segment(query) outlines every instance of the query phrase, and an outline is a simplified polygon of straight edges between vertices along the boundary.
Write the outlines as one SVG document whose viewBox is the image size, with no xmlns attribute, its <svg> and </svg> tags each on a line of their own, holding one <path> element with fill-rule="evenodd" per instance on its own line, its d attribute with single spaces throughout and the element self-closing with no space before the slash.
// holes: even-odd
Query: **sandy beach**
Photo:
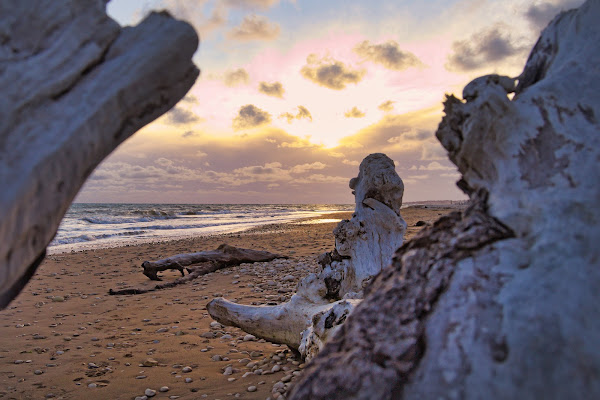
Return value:
<svg viewBox="0 0 600 400">
<path fill-rule="evenodd" d="M 122 247 L 82 251 L 48 256 L 28 285 L 6 310 L 0 311 L 0 399 L 134 399 L 147 393 L 158 399 L 263 399 L 280 397 L 273 390 L 295 381 L 305 365 L 286 347 L 259 340 L 236 328 L 222 326 L 212 320 L 206 311 L 205 304 L 218 295 L 245 304 L 277 304 L 290 298 L 299 280 L 317 269 L 316 256 L 333 249 L 334 243 L 332 231 L 340 218 L 350 218 L 351 213 L 337 213 L 318 217 L 326 221 L 299 222 L 264 226 L 240 233 Z M 266 263 L 244 264 L 211 273 L 184 285 L 140 295 L 110 296 L 109 289 L 154 286 L 141 272 L 141 262 L 183 253 L 214 249 L 223 243 L 239 247 L 270 251 L 291 257 Z M 406 240 L 424 227 L 418 221 L 429 223 L 454 209 L 449 206 L 427 206 L 403 208 L 402 214 L 408 225 Z M 165 281 L 179 277 L 178 271 L 161 273 Z"/>
</svg>

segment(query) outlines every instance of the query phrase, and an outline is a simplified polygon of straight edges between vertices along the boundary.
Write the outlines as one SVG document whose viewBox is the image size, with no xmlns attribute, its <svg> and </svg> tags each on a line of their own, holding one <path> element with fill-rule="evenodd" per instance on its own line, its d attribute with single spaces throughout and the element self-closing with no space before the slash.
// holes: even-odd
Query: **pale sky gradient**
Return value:
<svg viewBox="0 0 600 400">
<path fill-rule="evenodd" d="M 186 97 L 174 109 L 134 135 L 99 166 L 75 201 L 84 202 L 236 203 L 353 203 L 348 181 L 357 174 L 359 161 L 372 152 L 384 152 L 396 162 L 396 170 L 405 183 L 405 201 L 456 199 L 466 198 L 455 186 L 458 175 L 433 134 L 442 116 L 442 103 L 445 93 L 461 94 L 462 89 L 472 78 L 493 72 L 517 77 L 540 31 L 559 10 L 579 6 L 584 0 L 431 0 L 425 1 L 285 0 L 111 0 L 107 12 L 122 25 L 136 25 L 149 11 L 166 9 L 178 18 L 190 22 L 201 35 L 201 44 L 193 60 L 203 72 Z"/>
</svg>

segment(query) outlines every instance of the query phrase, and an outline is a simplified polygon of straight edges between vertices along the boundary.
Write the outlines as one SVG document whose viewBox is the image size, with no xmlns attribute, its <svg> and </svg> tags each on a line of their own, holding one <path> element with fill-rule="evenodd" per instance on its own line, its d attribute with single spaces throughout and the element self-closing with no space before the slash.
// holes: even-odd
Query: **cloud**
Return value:
<svg viewBox="0 0 600 400">
<path fill-rule="evenodd" d="M 446 150 L 437 142 L 424 142 L 422 147 L 421 160 L 428 160 L 426 161 L 435 160 L 447 160 L 448 156 Z"/>
<path fill-rule="evenodd" d="M 238 68 L 238 69 L 227 71 L 224 76 L 224 82 L 228 87 L 233 87 L 241 85 L 245 85 L 249 83 L 249 75 L 247 71 L 243 68 Z"/>
<path fill-rule="evenodd" d="M 261 93 L 274 97 L 283 98 L 284 90 L 282 84 L 279 82 L 270 83 L 270 84 L 266 82 L 260 82 L 258 89 Z"/>
<path fill-rule="evenodd" d="M 286 118 L 288 122 L 288 123 L 292 123 L 294 119 L 307 119 L 311 121 L 312 121 L 312 116 L 308 109 L 305 107 L 301 105 L 297 107 L 298 111 L 296 115 L 293 114 L 289 112 L 286 112 L 282 114 L 280 114 L 279 118 Z"/>
<path fill-rule="evenodd" d="M 303 66 L 300 73 L 306 78 L 320 85 L 331 89 L 338 90 L 345 89 L 347 84 L 360 82 L 364 76 L 366 72 L 365 70 L 354 70 L 342 63 L 329 57 L 318 59 L 317 54 L 310 54 L 307 58 L 307 65 Z"/>
<path fill-rule="evenodd" d="M 552 2 L 548 1 L 532 5 L 525 11 L 525 16 L 535 30 L 541 30 L 546 27 L 549 22 L 560 12 L 566 10 L 580 6 L 582 4 L 582 0 L 562 0 L 557 2 Z"/>
<path fill-rule="evenodd" d="M 422 66 L 423 64 L 413 53 L 400 50 L 399 45 L 396 41 L 391 40 L 380 44 L 372 44 L 367 40 L 366 40 L 355 46 L 354 51 L 357 54 L 365 60 L 380 64 L 389 69 L 399 71 L 414 67 Z"/>
<path fill-rule="evenodd" d="M 183 125 L 192 123 L 197 122 L 201 120 L 197 115 L 190 111 L 177 106 L 172 109 L 166 114 L 167 121 L 172 124 L 179 125 Z"/>
<path fill-rule="evenodd" d="M 456 170 L 456 168 L 454 167 L 449 166 L 445 166 L 436 161 L 434 161 L 425 166 L 421 165 L 418 169 L 421 171 L 443 171 Z"/>
<path fill-rule="evenodd" d="M 391 137 L 387 141 L 388 143 L 395 144 L 401 143 L 408 140 L 411 141 L 422 141 L 433 138 L 433 134 L 430 130 L 422 129 L 407 129 L 402 131 L 400 135 Z"/>
<path fill-rule="evenodd" d="M 258 8 L 264 10 L 268 9 L 273 6 L 278 4 L 280 0 L 224 0 L 225 4 L 231 7 L 247 9 Z"/>
<path fill-rule="evenodd" d="M 365 117 L 365 113 L 357 108 L 355 105 L 352 109 L 344 113 L 345 117 L 348 118 L 360 118 Z"/>
<path fill-rule="evenodd" d="M 441 111 L 439 107 L 401 115 L 389 114 L 341 142 L 339 146 L 332 148 L 310 142 L 308 138 L 295 136 L 260 119 L 273 118 L 266 111 L 248 101 L 249 105 L 239 108 L 238 122 L 245 126 L 261 123 L 258 128 L 244 131 L 242 135 L 218 137 L 190 127 L 179 130 L 174 140 L 159 136 L 150 141 L 144 136 L 135 136 L 125 144 L 125 150 L 115 152 L 107 162 L 103 163 L 86 184 L 78 201 L 110 201 L 144 202 L 151 194 L 153 201 L 190 203 L 209 202 L 233 203 L 250 202 L 291 203 L 350 203 L 354 200 L 348 187 L 348 180 L 356 175 L 359 163 L 368 154 L 381 151 L 398 162 L 398 170 L 409 189 L 405 192 L 405 201 L 412 201 L 437 196 L 441 198 L 463 198 L 461 192 L 455 188 L 456 176 L 446 177 L 441 174 L 454 174 L 452 169 L 437 169 L 449 165 L 444 150 L 431 133 L 439 122 Z M 198 134 L 185 140 L 181 136 L 187 129 Z M 289 110 L 295 121 L 300 108 Z M 391 144 L 388 139 L 399 136 L 403 139 Z M 425 158 L 438 157 L 439 150 L 441 159 L 420 160 L 423 154 Z M 134 158 L 132 154 L 143 154 L 146 158 Z M 430 133 L 424 140 L 415 140 L 426 133 Z M 427 180 L 419 177 L 426 174 L 430 175 Z"/>
<path fill-rule="evenodd" d="M 321 162 L 314 162 L 314 163 L 307 164 L 309 163 L 294 166 L 290 170 L 291 173 L 300 174 L 306 172 L 310 170 L 321 170 L 327 167 L 327 165 Z"/>
<path fill-rule="evenodd" d="M 344 185 L 349 181 L 349 177 L 336 176 L 332 176 L 321 174 L 313 174 L 309 176 L 295 180 L 294 183 L 299 184 L 324 183 L 322 184 L 333 184 Z"/>
<path fill-rule="evenodd" d="M 226 37 L 230 39 L 244 42 L 258 40 L 273 40 L 278 37 L 281 29 L 279 25 L 275 23 L 270 23 L 267 17 L 252 14 L 244 17 L 240 25 L 227 32 Z"/>
<path fill-rule="evenodd" d="M 174 165 L 174 161 L 171 160 L 163 157 L 160 158 L 156 160 L 156 164 L 157 164 L 164 167 L 168 167 Z"/>
<path fill-rule="evenodd" d="M 197 136 L 199 136 L 196 132 L 192 131 L 187 131 L 182 134 L 183 139 L 184 138 L 187 138 Z"/>
<path fill-rule="evenodd" d="M 290 168 L 285 168 L 281 162 L 270 162 L 263 165 L 246 166 L 234 169 L 230 173 L 224 172 L 208 171 L 206 174 L 208 180 L 214 183 L 218 183 L 236 186 L 247 184 L 260 182 L 264 183 L 283 182 L 310 183 L 326 181 L 330 181 L 329 177 L 327 178 L 320 174 L 315 174 L 301 178 L 294 177 L 290 174 L 300 175 L 313 170 L 321 170 L 327 168 L 326 164 L 319 162 L 300 164 L 294 166 Z"/>
<path fill-rule="evenodd" d="M 451 173 L 444 173 L 440 174 L 440 177 L 445 177 L 450 178 L 457 179 L 461 177 L 461 174 L 458 172 L 455 172 Z"/>
<path fill-rule="evenodd" d="M 171 14 L 177 18 L 190 22 L 202 37 L 223 26 L 227 21 L 227 11 L 223 4 L 218 2 L 214 7 L 210 16 L 205 15 L 205 11 L 208 1 L 204 0 L 189 1 L 185 0 L 166 0 L 163 5 Z M 144 15 L 151 11 L 152 5 L 147 3 L 142 9 L 142 14 Z"/>
<path fill-rule="evenodd" d="M 379 105 L 378 108 L 379 109 L 385 112 L 391 112 L 393 109 L 393 105 L 394 101 L 388 100 Z"/>
<path fill-rule="evenodd" d="M 300 105 L 299 107 L 298 105 L 298 113 L 296 116 L 297 119 L 303 119 L 301 118 L 309 119 L 311 122 L 312 120 L 312 116 L 308 109 L 305 107 Z"/>
<path fill-rule="evenodd" d="M 283 148 L 306 149 L 312 149 L 319 148 L 320 146 L 312 143 L 308 140 L 306 139 L 294 138 L 295 140 L 281 142 L 278 146 L 278 147 Z"/>
<path fill-rule="evenodd" d="M 260 180 L 264 180 L 263 176 L 271 176 L 271 178 L 267 178 L 267 180 L 271 180 L 275 176 L 284 174 L 287 175 L 281 168 L 282 164 L 278 162 L 273 162 L 271 163 L 267 163 L 262 166 L 251 166 L 234 169 L 233 173 L 238 175 L 247 177 L 252 176 L 261 176 Z"/>
<path fill-rule="evenodd" d="M 267 112 L 253 105 L 249 104 L 244 106 L 240 108 L 238 116 L 235 117 L 232 124 L 234 129 L 238 130 L 257 127 L 271 122 L 271 115 Z"/>
<path fill-rule="evenodd" d="M 165 182 L 172 182 L 175 180 L 179 182 L 186 182 L 193 181 L 199 178 L 199 171 L 180 166 L 176 166 L 174 161 L 161 157 L 154 162 L 154 165 L 134 165 L 124 162 L 111 162 L 103 163 L 102 168 L 94 172 L 90 179 L 98 181 L 108 180 L 112 186 L 121 186 L 129 188 L 139 185 L 151 187 L 155 184 L 159 184 L 163 186 Z"/>
<path fill-rule="evenodd" d="M 429 178 L 429 175 L 427 174 L 424 174 L 420 175 L 415 175 L 409 176 L 408 180 L 409 179 L 412 179 L 421 180 Z"/>
<path fill-rule="evenodd" d="M 279 118 L 283 118 L 287 119 L 287 122 L 291 124 L 295 118 L 295 115 L 289 112 L 285 112 L 285 113 L 280 114 Z"/>
<path fill-rule="evenodd" d="M 454 53 L 449 56 L 446 68 L 450 70 L 463 71 L 469 71 L 489 66 L 488 64 L 500 62 L 512 56 L 519 55 L 526 51 L 526 47 L 517 45 L 508 33 L 502 32 L 500 24 L 493 27 L 473 34 L 468 40 L 456 41 L 452 44 Z"/>
<path fill-rule="evenodd" d="M 181 101 L 181 102 L 191 104 L 198 104 L 198 102 L 199 102 L 197 97 L 193 95 L 188 93 Z"/>
<path fill-rule="evenodd" d="M 216 6 L 213 11 L 210 17 L 201 22 L 198 26 L 198 30 L 202 36 L 202 34 L 207 34 L 225 25 L 227 21 L 227 14 L 226 10 L 222 7 Z"/>
<path fill-rule="evenodd" d="M 305 184 L 314 183 L 329 183 L 338 181 L 340 177 L 321 174 L 304 175 L 310 171 L 326 169 L 327 165 L 321 162 L 298 164 L 287 168 L 279 161 L 269 162 L 262 165 L 249 165 L 223 170 L 205 170 L 189 168 L 179 165 L 173 160 L 161 157 L 151 165 L 134 165 L 124 162 L 112 162 L 104 163 L 101 169 L 94 172 L 87 184 L 87 190 L 117 190 L 122 191 L 126 188 L 139 194 L 148 191 L 157 191 L 157 194 L 173 188 L 209 187 L 214 188 L 220 186 L 231 188 L 252 184 L 263 184 L 267 187 L 276 187 L 278 183 L 292 182 Z"/>
</svg>

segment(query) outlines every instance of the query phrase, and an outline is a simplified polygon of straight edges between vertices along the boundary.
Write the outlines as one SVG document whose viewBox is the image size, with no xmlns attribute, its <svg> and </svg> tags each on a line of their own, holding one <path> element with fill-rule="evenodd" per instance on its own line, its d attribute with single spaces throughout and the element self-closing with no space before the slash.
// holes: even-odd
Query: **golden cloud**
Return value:
<svg viewBox="0 0 600 400">
<path fill-rule="evenodd" d="M 281 98 L 283 98 L 284 90 L 282 84 L 279 82 L 268 83 L 266 82 L 260 82 L 258 88 L 259 92 L 260 92 L 269 96 Z"/>
<path fill-rule="evenodd" d="M 380 64 L 389 69 L 398 71 L 407 69 L 411 67 L 416 67 L 424 65 L 413 53 L 401 50 L 398 43 L 392 40 L 379 44 L 373 44 L 367 40 L 365 40 L 357 45 L 354 49 L 355 53 L 356 53 L 365 60 Z"/>
<path fill-rule="evenodd" d="M 361 81 L 366 73 L 366 70 L 355 70 L 341 62 L 328 57 L 320 58 L 315 54 L 310 54 L 307 58 L 307 65 L 303 66 L 301 70 L 302 75 L 313 82 L 325 87 L 336 90 L 341 90 L 346 88 L 347 84 L 352 83 L 356 84 Z"/>
<path fill-rule="evenodd" d="M 267 17 L 252 14 L 245 17 L 244 18 L 239 26 L 232 29 L 225 35 L 228 39 L 240 41 L 269 40 L 273 40 L 278 37 L 281 29 L 278 24 L 269 22 Z"/>
<path fill-rule="evenodd" d="M 267 112 L 251 104 L 244 106 L 240 108 L 238 115 L 234 119 L 232 125 L 235 130 L 247 129 L 257 127 L 271 122 L 271 115 Z"/>
<path fill-rule="evenodd" d="M 224 76 L 224 82 L 228 87 L 233 87 L 241 85 L 245 85 L 249 83 L 249 75 L 246 70 L 242 68 L 238 68 L 238 69 L 227 71 Z"/>
<path fill-rule="evenodd" d="M 289 112 L 287 112 L 280 114 L 279 118 L 286 118 L 288 123 L 292 123 L 294 119 L 300 120 L 301 119 L 307 119 L 311 121 L 312 121 L 312 116 L 308 109 L 305 107 L 301 105 L 297 107 L 298 111 L 295 115 Z"/>
<path fill-rule="evenodd" d="M 357 108 L 355 105 L 352 109 L 344 113 L 345 117 L 348 118 L 360 118 L 365 117 L 365 113 Z"/>
<path fill-rule="evenodd" d="M 388 100 L 379 105 L 378 108 L 380 110 L 386 112 L 391 112 L 393 109 L 393 105 L 394 101 Z"/>
</svg>

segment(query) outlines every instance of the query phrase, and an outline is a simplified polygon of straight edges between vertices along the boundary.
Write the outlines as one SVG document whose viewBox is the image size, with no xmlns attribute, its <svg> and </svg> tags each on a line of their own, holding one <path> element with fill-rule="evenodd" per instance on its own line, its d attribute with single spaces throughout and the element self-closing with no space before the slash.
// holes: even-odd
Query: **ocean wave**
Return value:
<svg viewBox="0 0 600 400">
<path fill-rule="evenodd" d="M 175 213 L 167 211 L 160 210 L 154 209 L 147 209 L 145 210 L 141 209 L 138 209 L 131 211 L 131 214 L 137 215 L 141 215 L 153 217 L 175 217 Z"/>
<path fill-rule="evenodd" d="M 125 224 L 130 223 L 149 222 L 157 220 L 177 219 L 179 217 L 176 215 L 157 215 L 152 217 L 148 216 L 140 217 L 121 217 L 117 216 L 101 217 L 85 217 L 79 219 L 82 221 L 87 222 L 91 224 Z"/>
<path fill-rule="evenodd" d="M 134 231 L 129 231 L 107 234 L 109 233 L 103 234 L 93 235 L 89 234 L 85 234 L 72 237 L 61 238 L 57 238 L 51 242 L 49 246 L 80 243 L 116 237 L 129 236 L 142 235 L 148 232 L 144 230 L 136 230 Z"/>
<path fill-rule="evenodd" d="M 354 209 L 354 205 L 267 205 L 245 204 L 213 204 L 209 205 L 179 204 L 75 204 L 70 209 L 62 222 L 55 239 L 49 246 L 64 245 L 77 248 L 91 246 L 103 247 L 119 241 L 136 242 L 197 235 L 233 231 L 264 224 L 297 219 L 319 212 L 338 211 Z"/>
<path fill-rule="evenodd" d="M 186 225 L 161 225 L 143 226 L 144 229 L 148 231 L 161 230 L 173 230 L 182 229 L 182 230 L 198 228 L 203 228 L 209 226 L 213 226 L 217 224 L 188 224 Z M 141 229 L 142 227 L 127 227 L 126 230 L 134 230 Z"/>
</svg>

